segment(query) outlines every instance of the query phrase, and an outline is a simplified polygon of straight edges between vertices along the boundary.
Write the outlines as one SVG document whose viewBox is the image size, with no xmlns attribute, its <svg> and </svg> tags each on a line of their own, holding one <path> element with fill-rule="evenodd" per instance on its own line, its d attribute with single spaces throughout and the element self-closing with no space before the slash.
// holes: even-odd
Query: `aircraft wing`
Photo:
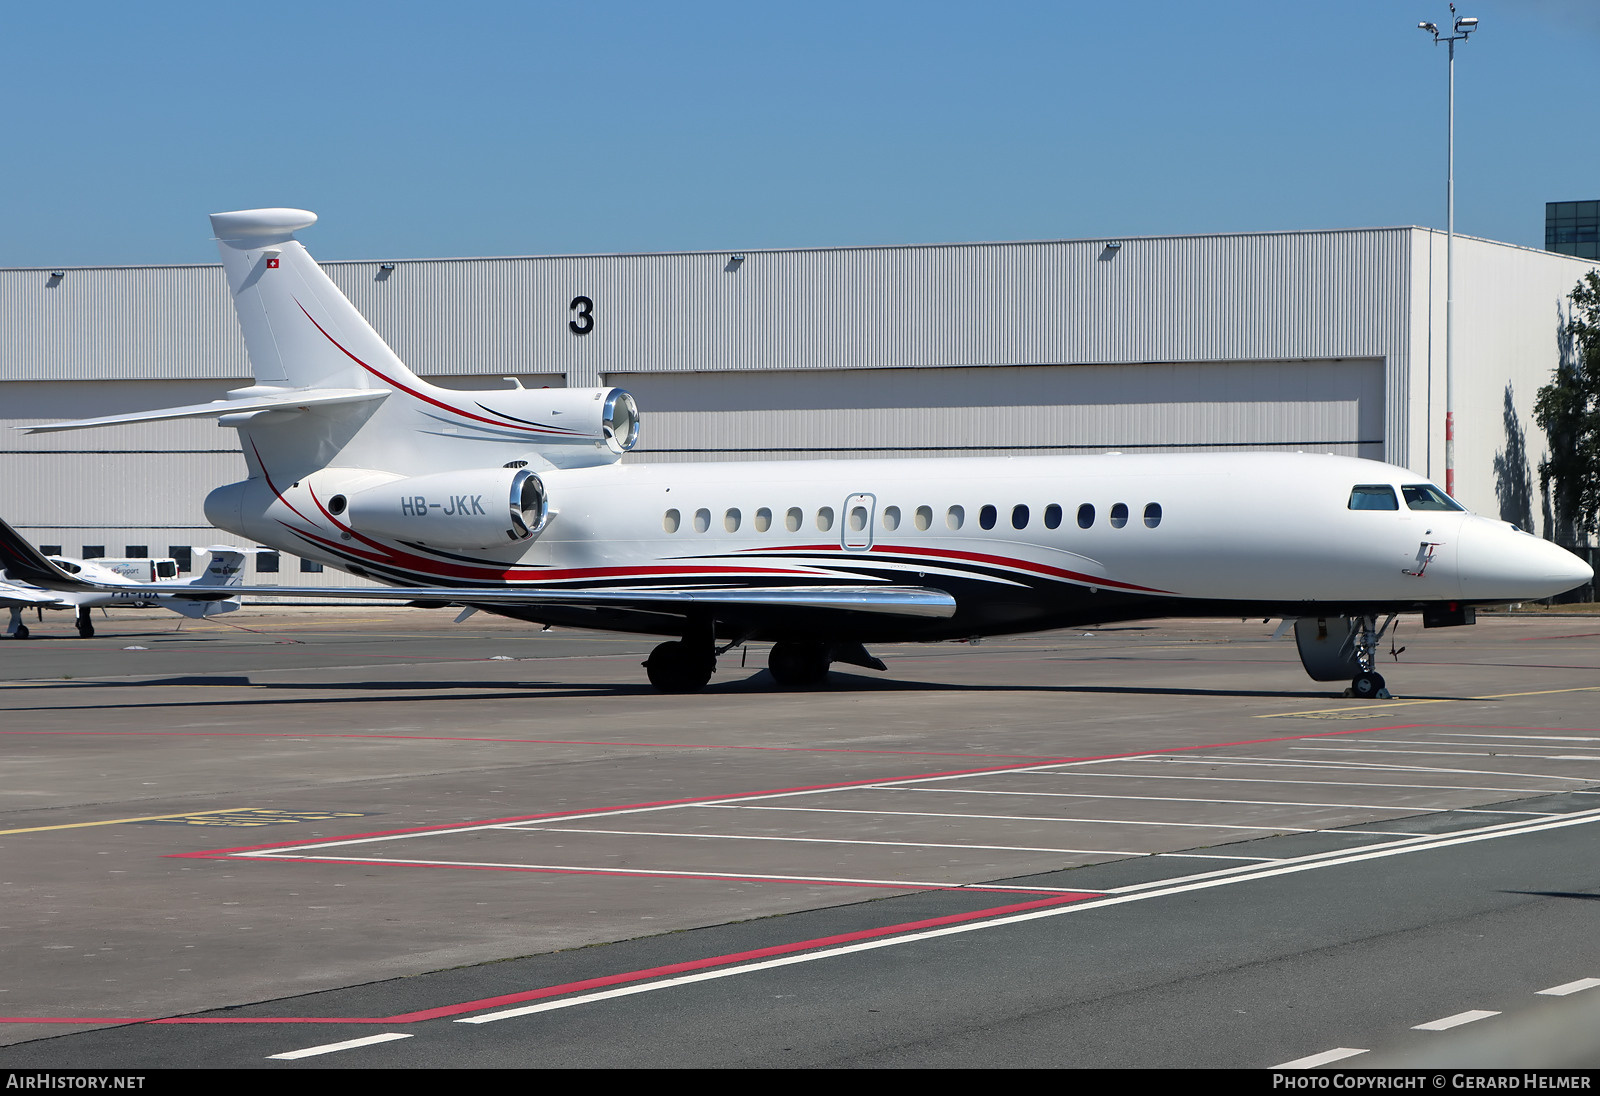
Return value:
<svg viewBox="0 0 1600 1096">
<path fill-rule="evenodd" d="M 216 600 L 242 595 L 322 599 L 406 600 L 437 604 L 486 607 L 540 606 L 682 613 L 694 607 L 755 610 L 792 609 L 859 612 L 928 619 L 945 619 L 954 615 L 957 603 L 949 593 L 931 588 L 904 586 L 657 586 L 549 589 L 533 586 L 460 587 L 359 587 L 213 586 L 160 583 L 101 586 L 62 571 L 0 519 L 0 563 L 10 576 L 48 590 L 72 591 L 105 590 L 173 599 Z"/>
<path fill-rule="evenodd" d="M 10 606 L 15 605 L 57 605 L 63 603 L 63 599 L 57 594 L 49 591 L 20 586 L 0 580 L 0 605 Z"/>
<path fill-rule="evenodd" d="M 631 609 L 664 612 L 682 611 L 691 607 L 758 608 L 786 608 L 865 612 L 910 617 L 942 619 L 952 616 L 957 606 L 953 597 L 943 591 L 924 587 L 862 586 L 661 586 L 547 589 L 536 587 L 314 587 L 242 586 L 226 588 L 229 594 L 325 599 L 407 600 L 434 604 L 484 607 L 509 606 Z M 131 587 L 138 591 L 157 589 L 152 585 Z"/>
</svg>

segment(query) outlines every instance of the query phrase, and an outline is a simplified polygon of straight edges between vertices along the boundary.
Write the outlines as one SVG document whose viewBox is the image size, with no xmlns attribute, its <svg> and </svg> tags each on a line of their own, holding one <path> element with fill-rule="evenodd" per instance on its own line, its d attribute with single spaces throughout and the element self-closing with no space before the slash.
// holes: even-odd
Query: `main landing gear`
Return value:
<svg viewBox="0 0 1600 1096">
<path fill-rule="evenodd" d="M 768 669 L 775 682 L 781 687 L 795 689 L 813 688 L 823 683 L 833 662 L 841 662 L 881 671 L 888 669 L 881 660 L 869 654 L 860 642 L 780 641 L 773 646 L 769 655 Z"/>
<path fill-rule="evenodd" d="M 699 691 L 706 686 L 716 668 L 715 649 L 711 644 L 699 644 L 686 640 L 664 642 L 654 648 L 649 657 L 643 664 L 652 685 L 665 693 L 690 693 Z"/>
<path fill-rule="evenodd" d="M 22 623 L 22 610 L 20 606 L 13 606 L 10 612 L 10 621 L 7 629 L 12 639 L 23 640 L 28 639 L 30 634 L 29 629 Z"/>
<path fill-rule="evenodd" d="M 826 679 L 832 662 L 841 662 L 882 671 L 888 669 L 882 661 L 869 654 L 860 642 L 833 642 L 813 640 L 782 640 L 774 644 L 769 655 L 768 669 L 776 684 L 786 689 L 808 689 L 821 685 Z M 643 664 L 652 685 L 665 693 L 691 693 L 704 689 L 715 671 L 717 657 L 744 640 L 738 637 L 720 648 L 716 646 L 713 628 L 705 627 L 694 630 L 683 639 L 660 643 Z"/>
<path fill-rule="evenodd" d="M 87 607 L 79 607 L 77 611 L 76 622 L 77 631 L 80 638 L 94 638 L 95 632 L 92 617 L 92 611 Z"/>
</svg>

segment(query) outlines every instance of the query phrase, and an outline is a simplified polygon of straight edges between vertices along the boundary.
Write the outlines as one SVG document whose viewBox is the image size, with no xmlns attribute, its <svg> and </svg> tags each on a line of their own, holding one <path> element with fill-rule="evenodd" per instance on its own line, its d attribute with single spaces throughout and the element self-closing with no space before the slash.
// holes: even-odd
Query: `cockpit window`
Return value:
<svg viewBox="0 0 1600 1096">
<path fill-rule="evenodd" d="M 1407 505 L 1412 510 L 1435 511 L 1461 511 L 1465 509 L 1433 484 L 1418 484 L 1416 485 L 1403 485 L 1401 489 Z"/>
<path fill-rule="evenodd" d="M 1394 489 L 1388 485 L 1356 485 L 1352 490 L 1348 505 L 1350 510 L 1386 510 L 1393 511 L 1399 508 Z"/>
</svg>

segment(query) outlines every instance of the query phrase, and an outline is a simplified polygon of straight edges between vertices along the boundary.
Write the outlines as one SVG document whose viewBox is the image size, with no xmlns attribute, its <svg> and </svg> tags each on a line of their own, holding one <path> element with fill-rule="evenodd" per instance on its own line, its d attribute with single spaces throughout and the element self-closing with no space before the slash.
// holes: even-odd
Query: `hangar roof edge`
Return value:
<svg viewBox="0 0 1600 1096">
<path fill-rule="evenodd" d="M 978 241 L 956 241 L 894 244 L 856 244 L 801 247 L 748 248 L 732 247 L 670 251 L 567 253 L 476 256 L 386 257 L 354 259 L 319 259 L 319 266 L 365 265 L 389 262 L 410 264 L 476 262 L 510 262 L 574 259 L 658 258 L 694 256 L 813 254 L 836 252 L 901 251 L 977 248 L 1032 247 L 1053 245 L 1123 243 L 1146 241 L 1211 240 L 1401 232 L 1419 232 L 1444 236 L 1444 230 L 1415 225 L 1349 227 L 1345 228 L 1139 235 L 1107 235 L 1084 237 Z M 180 270 L 222 269 L 220 263 L 161 264 L 53 265 L 0 267 L 0 273 L 53 271 Z M 1597 265 L 1594 261 L 1530 246 L 1457 233 L 1456 238 L 1571 260 L 1587 266 Z"/>
</svg>

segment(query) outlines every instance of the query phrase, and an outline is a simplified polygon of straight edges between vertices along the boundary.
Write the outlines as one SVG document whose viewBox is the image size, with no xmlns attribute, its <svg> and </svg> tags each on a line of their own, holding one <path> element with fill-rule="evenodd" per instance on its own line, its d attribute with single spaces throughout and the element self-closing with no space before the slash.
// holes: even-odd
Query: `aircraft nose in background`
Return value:
<svg viewBox="0 0 1600 1096">
<path fill-rule="evenodd" d="M 1473 599 L 1519 601 L 1554 596 L 1588 582 L 1593 576 L 1593 569 L 1578 556 L 1554 544 L 1488 520 L 1465 522 L 1460 533 L 1459 563 L 1463 597 Z"/>
</svg>

